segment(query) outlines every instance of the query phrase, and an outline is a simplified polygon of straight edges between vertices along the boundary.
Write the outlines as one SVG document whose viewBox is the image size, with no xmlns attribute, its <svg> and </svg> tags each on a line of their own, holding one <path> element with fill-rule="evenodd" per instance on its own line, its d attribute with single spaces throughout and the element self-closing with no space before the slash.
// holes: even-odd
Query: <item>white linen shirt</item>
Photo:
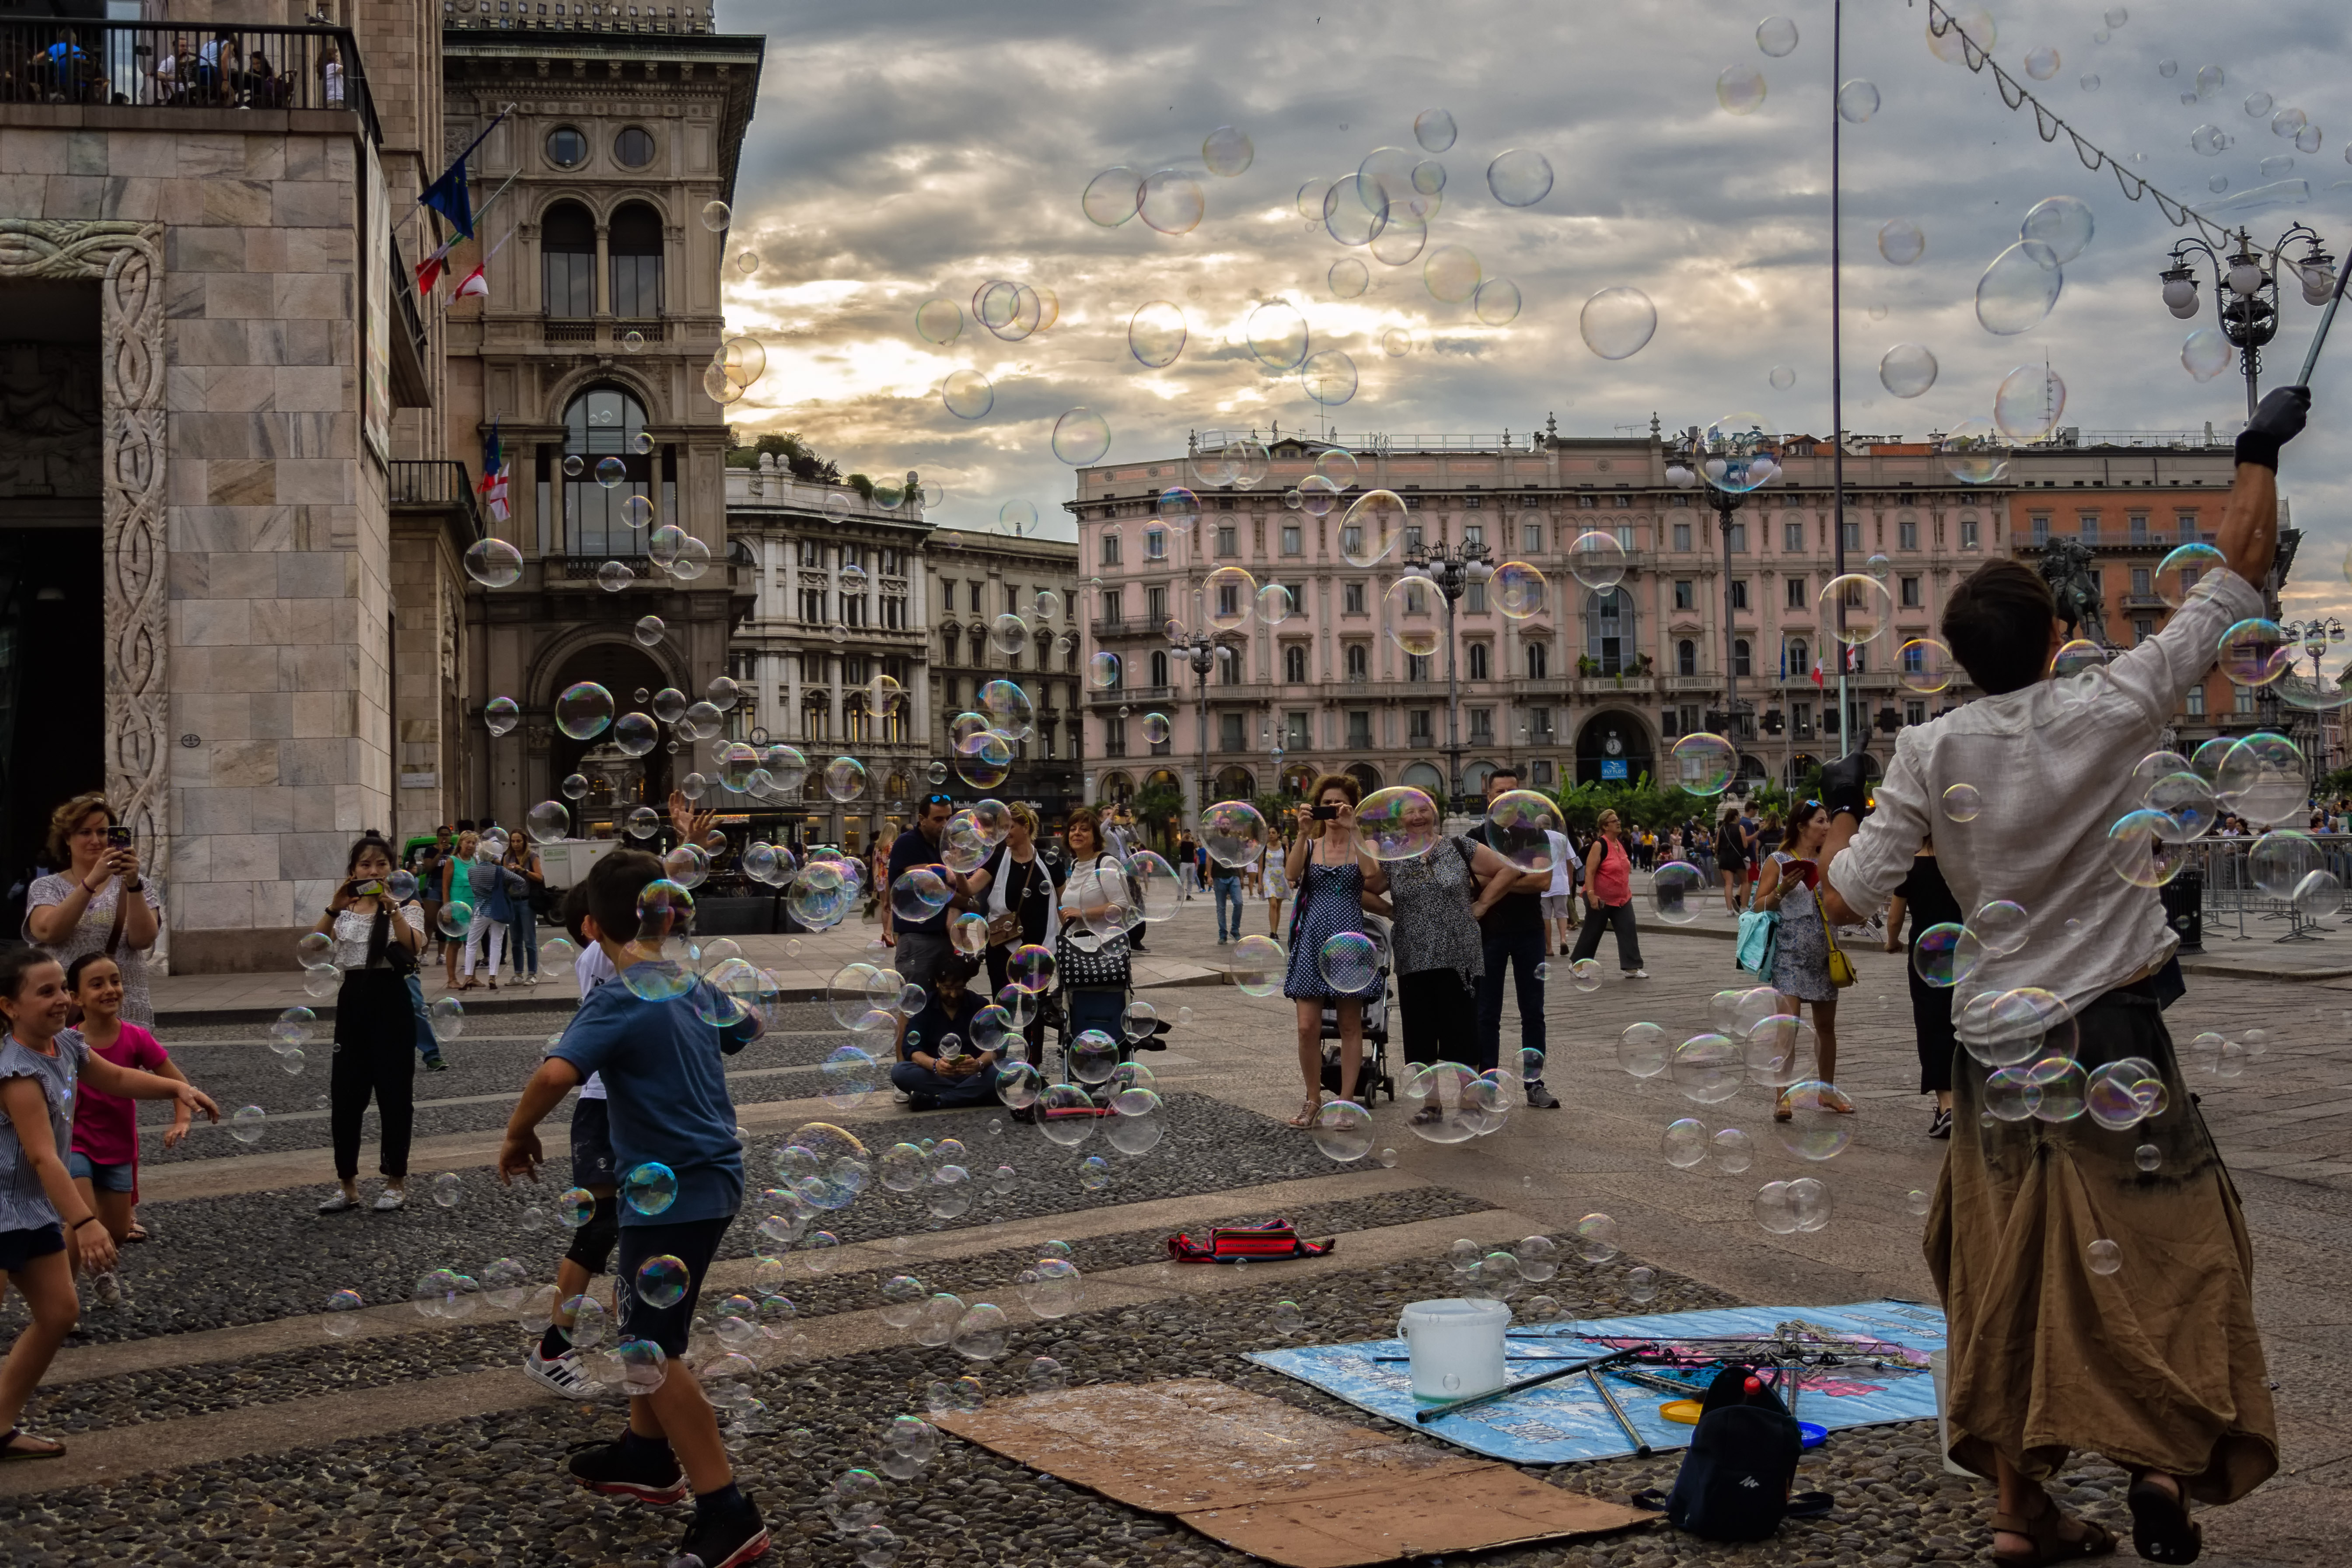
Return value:
<svg viewBox="0 0 2352 1568">
<path fill-rule="evenodd" d="M 2065 685 L 2047 679 L 2020 690 L 1976 700 L 1940 719 L 1900 731 L 1871 816 L 1829 868 L 1829 881 L 1857 917 L 1880 909 L 1906 875 L 1923 839 L 1933 835 L 1938 864 L 1962 910 L 1973 912 L 1992 900 L 2012 900 L 2027 910 L 2027 940 L 2011 953 L 1985 956 L 1953 997 L 1963 1039 L 1973 1038 L 1966 995 L 2035 985 L 2054 993 L 2074 1009 L 2162 964 L 2178 945 L 2155 890 L 2126 882 L 2108 864 L 2108 829 L 2139 805 L 2132 770 L 2152 750 L 2187 692 L 2214 664 L 2221 635 L 2232 624 L 2264 613 L 2258 592 L 2235 574 L 2218 569 L 2202 579 L 2160 634 Z M 1945 791 L 1964 783 L 1980 792 L 1980 813 L 1969 822 L 1954 821 L 1942 807 Z"/>
</svg>

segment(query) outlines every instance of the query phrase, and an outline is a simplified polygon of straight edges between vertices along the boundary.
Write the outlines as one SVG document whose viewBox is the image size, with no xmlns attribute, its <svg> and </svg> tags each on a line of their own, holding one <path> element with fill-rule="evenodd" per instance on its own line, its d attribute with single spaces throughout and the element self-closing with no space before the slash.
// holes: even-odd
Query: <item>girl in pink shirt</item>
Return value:
<svg viewBox="0 0 2352 1568">
<path fill-rule="evenodd" d="M 82 1197 L 118 1245 L 127 1240 L 134 1228 L 139 1142 L 134 1102 L 99 1089 L 85 1082 L 77 1092 L 68 1170 Z M 119 1066 L 183 1082 L 188 1081 L 151 1032 L 121 1017 L 124 989 L 119 965 L 101 952 L 76 959 L 67 971 L 67 986 L 84 1016 L 78 1030 L 91 1052 Z M 112 1271 L 93 1278 L 94 1294 L 99 1306 L 120 1305 L 123 1290 Z M 190 1129 L 190 1113 L 185 1104 L 174 1101 L 174 1118 L 165 1135 L 166 1146 L 175 1145 Z"/>
</svg>

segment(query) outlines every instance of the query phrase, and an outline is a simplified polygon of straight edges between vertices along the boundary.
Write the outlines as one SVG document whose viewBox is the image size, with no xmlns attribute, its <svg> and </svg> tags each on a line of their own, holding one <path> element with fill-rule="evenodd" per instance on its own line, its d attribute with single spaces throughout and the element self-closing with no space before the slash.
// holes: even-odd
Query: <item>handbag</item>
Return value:
<svg viewBox="0 0 2352 1568">
<path fill-rule="evenodd" d="M 1773 970 L 1777 949 L 1777 935 L 1780 916 L 1777 910 L 1748 909 L 1741 912 L 1736 945 L 1736 963 L 1741 970 L 1769 978 Z"/>
<path fill-rule="evenodd" d="M 1857 975 L 1851 960 L 1838 944 L 1825 912 L 1822 922 L 1827 949 L 1827 971 L 1832 985 L 1841 989 L 1852 986 L 1856 983 Z"/>
</svg>

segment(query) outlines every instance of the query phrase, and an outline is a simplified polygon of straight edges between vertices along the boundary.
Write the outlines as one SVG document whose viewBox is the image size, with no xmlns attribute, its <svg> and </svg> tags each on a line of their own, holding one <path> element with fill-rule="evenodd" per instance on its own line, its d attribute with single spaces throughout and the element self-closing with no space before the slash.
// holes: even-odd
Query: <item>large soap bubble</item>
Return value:
<svg viewBox="0 0 2352 1568">
<path fill-rule="evenodd" d="M 1652 339 L 1657 325 L 1656 308 L 1647 295 L 1636 288 L 1620 285 L 1601 290 L 1588 299 L 1580 314 L 1580 331 L 1584 342 L 1596 355 L 1610 361 L 1624 360 L 1642 350 Z"/>
<path fill-rule="evenodd" d="M 2063 269 L 2051 247 L 2036 240 L 2024 240 L 2009 247 L 1995 258 L 1979 279 L 1975 298 L 1979 323 L 1995 335 L 2017 335 L 2040 324 L 2054 306 L 2063 287 Z"/>
</svg>

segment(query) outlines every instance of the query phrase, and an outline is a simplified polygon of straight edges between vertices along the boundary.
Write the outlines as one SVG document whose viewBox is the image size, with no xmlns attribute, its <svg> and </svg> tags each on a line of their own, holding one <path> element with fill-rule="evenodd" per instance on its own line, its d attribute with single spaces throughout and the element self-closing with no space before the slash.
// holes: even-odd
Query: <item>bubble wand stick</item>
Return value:
<svg viewBox="0 0 2352 1568">
<path fill-rule="evenodd" d="M 2296 384 L 2308 388 L 2320 353 L 2345 293 L 2347 279 L 2352 279 L 2352 266 L 2339 269 L 2336 284 L 2317 327 L 2303 364 Z"/>
</svg>

